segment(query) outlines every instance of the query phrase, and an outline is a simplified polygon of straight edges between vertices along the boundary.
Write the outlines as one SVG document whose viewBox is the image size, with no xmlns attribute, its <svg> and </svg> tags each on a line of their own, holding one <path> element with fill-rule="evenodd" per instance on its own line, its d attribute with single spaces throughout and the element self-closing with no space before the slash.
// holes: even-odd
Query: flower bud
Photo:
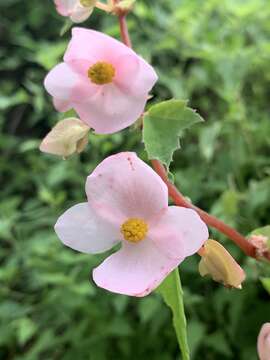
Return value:
<svg viewBox="0 0 270 360">
<path fill-rule="evenodd" d="M 86 146 L 88 142 L 88 132 L 91 129 L 80 120 L 76 118 L 67 118 L 57 123 L 55 127 L 48 133 L 41 143 L 40 148 L 42 152 L 48 153 L 64 157 L 65 158 L 75 153 L 81 153 Z"/>
<path fill-rule="evenodd" d="M 262 257 L 264 253 L 270 250 L 269 244 L 268 243 L 269 241 L 268 236 L 266 236 L 262 234 L 253 234 L 248 238 L 249 242 L 256 248 L 257 257 L 258 256 Z"/>
<path fill-rule="evenodd" d="M 243 270 L 225 248 L 221 244 L 214 240 L 210 239 L 205 242 L 204 246 L 200 252 L 201 257 L 202 256 L 201 260 L 199 264 L 199 272 L 201 276 L 210 275 L 214 281 L 221 282 L 224 286 L 228 287 L 232 287 L 240 289 L 242 288 L 241 284 L 245 278 L 245 274 Z"/>
<path fill-rule="evenodd" d="M 262 327 L 259 334 L 257 343 L 257 347 L 259 358 L 261 360 L 269 360 L 270 358 L 270 323 L 265 323 Z"/>
</svg>

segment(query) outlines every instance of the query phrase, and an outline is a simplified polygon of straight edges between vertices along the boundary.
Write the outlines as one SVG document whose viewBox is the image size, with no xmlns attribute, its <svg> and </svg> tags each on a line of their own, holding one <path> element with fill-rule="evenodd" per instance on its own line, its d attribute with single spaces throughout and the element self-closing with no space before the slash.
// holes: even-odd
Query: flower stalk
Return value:
<svg viewBox="0 0 270 360">
<path fill-rule="evenodd" d="M 253 244 L 249 242 L 247 238 L 231 227 L 215 217 L 209 214 L 205 211 L 195 206 L 187 200 L 179 190 L 169 180 L 167 172 L 162 164 L 157 160 L 151 160 L 152 165 L 154 169 L 166 184 L 168 188 L 169 195 L 176 205 L 185 207 L 193 209 L 197 212 L 205 223 L 211 227 L 213 227 L 225 235 L 229 238 L 248 256 L 255 258 L 257 258 L 256 248 Z M 129 33 L 126 20 L 126 14 L 118 16 L 121 38 L 124 44 L 129 47 L 132 47 L 132 43 L 130 39 Z M 264 253 L 264 257 L 270 261 L 270 252 Z"/>
</svg>

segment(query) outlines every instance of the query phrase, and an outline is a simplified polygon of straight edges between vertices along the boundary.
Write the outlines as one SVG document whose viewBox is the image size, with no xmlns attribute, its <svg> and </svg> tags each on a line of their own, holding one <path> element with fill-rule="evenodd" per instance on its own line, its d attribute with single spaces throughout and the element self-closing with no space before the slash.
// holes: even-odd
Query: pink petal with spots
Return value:
<svg viewBox="0 0 270 360">
<path fill-rule="evenodd" d="M 118 243 L 120 238 L 120 234 L 119 229 L 114 227 L 95 214 L 95 213 L 88 203 L 81 203 L 72 207 L 59 217 L 55 226 L 55 231 L 61 241 L 67 246 L 75 250 L 85 253 L 99 253 L 108 250 Z"/>
<path fill-rule="evenodd" d="M 148 165 L 138 158 L 135 153 L 127 152 L 123 152 L 116 155 L 111 156 L 102 161 L 87 179 L 86 186 L 86 191 L 89 202 L 94 209 L 101 216 L 113 222 L 119 226 L 128 218 L 137 217 L 149 221 L 162 211 L 168 207 L 168 192 L 166 186 L 158 175 Z"/>
<path fill-rule="evenodd" d="M 169 273 L 179 265 L 181 261 L 180 259 L 172 259 L 163 254 L 152 242 L 145 238 L 142 242 L 135 244 L 124 243 L 121 249 L 117 252 L 105 259 L 103 263 L 93 270 L 93 279 L 98 286 L 103 288 L 112 292 L 133 296 L 142 297 L 147 295 L 157 287 Z"/>
<path fill-rule="evenodd" d="M 205 224 L 194 210 L 175 206 L 170 206 L 157 221 L 152 223 L 148 235 L 160 249 L 169 256 L 173 258 L 183 258 L 192 255 L 197 252 L 208 238 L 208 230 Z"/>
</svg>

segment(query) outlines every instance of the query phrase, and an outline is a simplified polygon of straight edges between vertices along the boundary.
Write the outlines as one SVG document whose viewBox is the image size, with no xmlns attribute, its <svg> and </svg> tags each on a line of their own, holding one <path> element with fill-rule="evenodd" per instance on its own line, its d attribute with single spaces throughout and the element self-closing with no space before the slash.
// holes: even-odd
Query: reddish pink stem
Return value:
<svg viewBox="0 0 270 360">
<path fill-rule="evenodd" d="M 167 172 L 162 164 L 157 160 L 151 160 L 152 165 L 154 169 L 166 184 L 168 188 L 169 195 L 176 205 L 194 209 L 200 216 L 206 224 L 210 226 L 215 228 L 232 240 L 245 254 L 251 257 L 256 258 L 256 248 L 242 235 L 234 229 L 229 226 L 220 220 L 201 209 L 195 206 L 188 201 L 186 199 L 176 187 L 169 181 L 168 177 Z M 126 14 L 118 15 L 120 28 L 121 36 L 123 43 L 129 47 L 132 47 L 126 20 Z M 265 258 L 270 259 L 270 254 L 265 252 Z"/>
<path fill-rule="evenodd" d="M 160 162 L 156 160 L 152 160 L 152 165 L 155 170 L 167 185 L 169 194 L 172 199 L 176 205 L 194 209 L 200 216 L 206 224 L 215 228 L 227 236 L 233 241 L 244 251 L 246 255 L 256 258 L 256 249 L 245 237 L 235 230 L 220 220 L 197 207 L 190 203 L 169 180 L 167 176 L 167 173 L 164 167 Z"/>
</svg>

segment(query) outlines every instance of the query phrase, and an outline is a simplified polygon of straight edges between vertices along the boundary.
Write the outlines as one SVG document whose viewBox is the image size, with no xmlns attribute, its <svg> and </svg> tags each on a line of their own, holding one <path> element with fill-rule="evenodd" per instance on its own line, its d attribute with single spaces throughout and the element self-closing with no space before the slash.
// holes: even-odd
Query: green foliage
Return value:
<svg viewBox="0 0 270 360">
<path fill-rule="evenodd" d="M 183 360 L 189 360 L 190 356 L 187 338 L 186 320 L 185 315 L 183 297 L 183 293 L 178 269 L 173 270 L 162 283 L 157 290 L 163 297 L 164 301 L 171 310 L 173 315 L 173 325 L 175 329 L 176 334 Z"/>
<path fill-rule="evenodd" d="M 165 101 L 155 105 L 150 108 L 144 117 L 143 136 L 143 140 L 149 158 L 159 160 L 169 168 L 169 166 L 173 158 L 174 151 L 180 148 L 179 137 L 184 129 L 191 127 L 194 124 L 203 120 L 195 111 L 187 107 L 186 101 L 173 99 L 171 100 Z"/>
<path fill-rule="evenodd" d="M 90 270 L 104 258 L 79 254 L 62 246 L 53 231 L 53 226 L 58 215 L 70 206 L 85 199 L 84 184 L 86 176 L 104 157 L 122 150 L 133 150 L 146 160 L 139 132 L 127 130 L 112 136 L 91 136 L 88 148 L 80 157 L 75 156 L 66 161 L 38 152 L 40 141 L 61 116 L 52 107 L 51 100 L 42 87 L 43 80 L 49 68 L 60 59 L 71 32 L 59 37 L 64 21 L 55 11 L 53 1 L 37 1 L 6 0 L 0 2 L 1 23 L 0 28 L 0 181 L 1 185 L 0 202 L 0 358 L 21 360 L 54 359 L 68 360 L 73 358 L 97 360 L 118 359 L 138 359 L 169 360 L 177 358 L 178 351 L 170 313 L 157 295 L 138 300 L 111 294 L 96 288 L 89 276 Z M 268 0 L 225 1 L 209 0 L 141 0 L 136 3 L 134 14 L 129 16 L 129 26 L 134 46 L 138 52 L 154 65 L 159 75 L 159 81 L 153 91 L 155 102 L 173 98 L 189 99 L 189 104 L 203 116 L 205 122 L 188 130 L 181 140 L 182 150 L 176 152 L 171 167 L 176 183 L 193 202 L 221 218 L 246 234 L 269 223 L 270 173 L 269 147 L 270 143 L 269 99 L 270 59 L 270 4 Z M 256 359 L 256 338 L 260 327 L 269 313 L 269 295 L 260 282 L 260 278 L 270 278 L 266 265 L 245 258 L 233 244 L 215 231 L 211 231 L 211 236 L 221 241 L 246 270 L 247 278 L 242 291 L 226 289 L 208 279 L 199 278 L 197 268 L 199 259 L 195 256 L 181 263 L 181 276 L 184 290 L 190 349 L 192 360 L 207 360 Z M 97 10 L 85 24 L 119 38 L 119 30 L 114 17 L 104 16 Z"/>
</svg>

